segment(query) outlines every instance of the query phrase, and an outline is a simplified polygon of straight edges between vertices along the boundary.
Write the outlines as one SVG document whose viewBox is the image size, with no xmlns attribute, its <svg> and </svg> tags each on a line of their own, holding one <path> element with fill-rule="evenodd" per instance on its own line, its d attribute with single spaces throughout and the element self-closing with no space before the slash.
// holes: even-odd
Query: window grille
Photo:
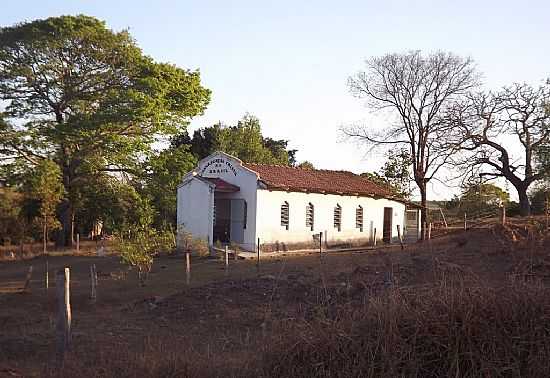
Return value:
<svg viewBox="0 0 550 378">
<path fill-rule="evenodd" d="M 287 231 L 289 228 L 289 204 L 286 200 L 281 206 L 281 226 L 285 227 Z"/>
<path fill-rule="evenodd" d="M 310 228 L 311 231 L 315 230 L 314 229 L 314 208 L 313 204 L 309 203 L 306 207 L 306 227 Z"/>
<path fill-rule="evenodd" d="M 342 209 L 341 207 L 338 203 L 334 209 L 334 228 L 335 228 L 339 231 L 341 231 L 341 227 Z"/>
<path fill-rule="evenodd" d="M 363 210 L 362 206 L 359 205 L 356 209 L 356 228 L 359 228 L 360 232 L 363 232 Z"/>
</svg>

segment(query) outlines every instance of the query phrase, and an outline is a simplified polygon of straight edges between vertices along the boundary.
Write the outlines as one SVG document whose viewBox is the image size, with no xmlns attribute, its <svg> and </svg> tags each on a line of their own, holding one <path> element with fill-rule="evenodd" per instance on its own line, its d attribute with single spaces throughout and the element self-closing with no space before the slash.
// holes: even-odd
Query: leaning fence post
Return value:
<svg viewBox="0 0 550 378">
<path fill-rule="evenodd" d="M 190 283 L 191 266 L 190 265 L 190 249 L 187 249 L 186 252 L 186 284 L 189 285 Z"/>
<path fill-rule="evenodd" d="M 377 242 L 377 230 L 378 229 L 374 228 L 373 239 L 373 245 L 376 246 Z"/>
<path fill-rule="evenodd" d="M 32 275 L 33 270 L 33 266 L 31 265 L 28 270 L 26 277 L 24 288 L 23 290 L 26 291 L 30 291 L 30 283 Z"/>
<path fill-rule="evenodd" d="M 66 351 L 69 351 L 71 340 L 71 317 L 70 294 L 70 272 L 69 268 L 64 268 L 63 270 L 59 270 L 56 275 L 56 289 L 58 308 L 56 330 L 57 352 L 57 361 L 59 365 L 63 366 Z"/>
<path fill-rule="evenodd" d="M 96 302 L 97 294 L 97 277 L 96 268 L 95 264 L 91 264 L 93 265 L 90 265 L 90 279 L 91 287 L 90 285 L 91 290 L 90 297 L 91 302 L 94 303 Z"/>
<path fill-rule="evenodd" d="M 404 248 L 404 246 L 402 237 L 401 232 L 400 225 L 397 225 L 397 229 L 398 237 L 402 251 Z"/>
</svg>

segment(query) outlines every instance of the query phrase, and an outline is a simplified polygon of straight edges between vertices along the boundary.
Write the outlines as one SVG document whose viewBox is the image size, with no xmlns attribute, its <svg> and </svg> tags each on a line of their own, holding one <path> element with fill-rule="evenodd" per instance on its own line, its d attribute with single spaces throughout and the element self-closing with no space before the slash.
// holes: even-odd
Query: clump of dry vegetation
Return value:
<svg viewBox="0 0 550 378">
<path fill-rule="evenodd" d="M 180 251 L 190 251 L 199 255 L 200 256 L 205 256 L 209 254 L 209 249 L 207 241 L 203 239 L 195 237 L 189 232 L 183 228 L 181 226 L 178 230 L 177 239 L 177 246 Z"/>
<path fill-rule="evenodd" d="M 541 286 L 516 283 L 498 288 L 485 286 L 465 287 L 458 285 L 449 286 L 443 285 L 420 291 L 405 292 L 393 290 L 380 297 L 371 298 L 361 307 L 342 306 L 330 317 L 321 317 L 311 321 L 281 322 L 278 330 L 274 332 L 270 347 L 263 352 L 262 369 L 265 374 L 279 377 L 370 376 L 444 377 L 453 376 L 485 377 L 490 376 L 519 376 L 542 377 L 550 376 L 550 307 L 549 290 Z"/>
</svg>

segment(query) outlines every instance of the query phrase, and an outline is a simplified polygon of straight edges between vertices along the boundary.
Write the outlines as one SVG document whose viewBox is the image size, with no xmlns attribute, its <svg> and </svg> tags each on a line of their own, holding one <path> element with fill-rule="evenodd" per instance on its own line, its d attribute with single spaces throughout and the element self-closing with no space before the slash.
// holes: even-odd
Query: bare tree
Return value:
<svg viewBox="0 0 550 378">
<path fill-rule="evenodd" d="M 520 205 L 520 214 L 524 216 L 530 215 L 530 203 L 527 193 L 531 184 L 544 178 L 550 167 L 535 163 L 537 152 L 550 142 L 550 113 L 547 108 L 550 101 L 550 85 L 534 88 L 526 84 L 515 84 L 509 87 L 504 87 L 499 93 L 478 93 L 469 96 L 467 100 L 452 109 L 448 118 L 451 129 L 456 139 L 456 144 L 464 151 L 470 151 L 462 163 L 471 170 L 478 170 L 480 175 L 490 178 L 503 177 L 513 185 L 518 194 Z"/>
<path fill-rule="evenodd" d="M 420 192 L 422 209 L 422 227 L 424 232 L 427 221 L 426 203 L 427 199 L 427 183 L 433 179 L 456 151 L 456 146 L 447 144 L 448 126 L 442 119 L 441 115 L 447 107 L 479 84 L 479 76 L 476 72 L 474 62 L 469 58 L 462 58 L 451 53 L 439 52 L 424 56 L 418 51 L 413 51 L 403 54 L 389 54 L 379 57 L 370 58 L 365 61 L 366 69 L 349 78 L 348 83 L 350 90 L 356 97 L 365 99 L 368 107 L 376 111 L 387 111 L 396 117 L 397 121 L 380 131 L 364 125 L 347 127 L 342 131 L 349 137 L 365 142 L 372 147 L 383 145 L 404 145 L 410 151 L 414 180 Z"/>
</svg>

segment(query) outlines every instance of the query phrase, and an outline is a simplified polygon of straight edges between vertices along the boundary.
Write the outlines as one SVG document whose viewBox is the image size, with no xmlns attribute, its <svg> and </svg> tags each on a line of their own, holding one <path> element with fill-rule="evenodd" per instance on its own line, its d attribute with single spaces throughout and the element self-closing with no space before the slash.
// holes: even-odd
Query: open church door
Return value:
<svg viewBox="0 0 550 378">
<path fill-rule="evenodd" d="M 239 243 L 244 243 L 244 229 L 246 228 L 247 214 L 247 207 L 246 202 L 242 199 L 231 199 L 231 220 L 230 237 L 232 242 Z"/>
</svg>

